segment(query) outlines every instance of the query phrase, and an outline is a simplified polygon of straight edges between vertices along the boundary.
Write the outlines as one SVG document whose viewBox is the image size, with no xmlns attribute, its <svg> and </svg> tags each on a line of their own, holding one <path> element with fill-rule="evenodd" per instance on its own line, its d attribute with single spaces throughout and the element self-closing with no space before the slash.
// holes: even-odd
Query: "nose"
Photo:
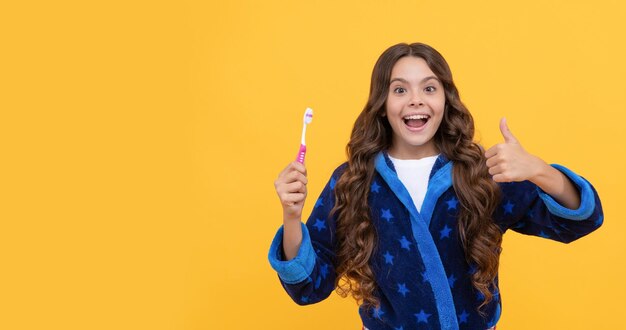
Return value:
<svg viewBox="0 0 626 330">
<path fill-rule="evenodd" d="M 420 95 L 418 94 L 420 93 L 414 93 L 409 102 L 409 106 L 414 107 L 418 107 L 424 105 L 424 104 Z"/>
</svg>

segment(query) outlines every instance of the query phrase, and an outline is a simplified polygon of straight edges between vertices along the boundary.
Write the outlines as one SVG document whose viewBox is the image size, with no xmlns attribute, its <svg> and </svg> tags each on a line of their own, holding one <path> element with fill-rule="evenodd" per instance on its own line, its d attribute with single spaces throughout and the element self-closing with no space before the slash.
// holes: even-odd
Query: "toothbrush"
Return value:
<svg viewBox="0 0 626 330">
<path fill-rule="evenodd" d="M 301 144 L 297 158 L 298 162 L 303 164 L 305 159 L 306 149 L 305 139 L 306 129 L 307 125 L 311 123 L 313 115 L 313 111 L 311 108 L 307 108 L 304 114 L 303 123 L 302 135 L 301 140 Z"/>
</svg>

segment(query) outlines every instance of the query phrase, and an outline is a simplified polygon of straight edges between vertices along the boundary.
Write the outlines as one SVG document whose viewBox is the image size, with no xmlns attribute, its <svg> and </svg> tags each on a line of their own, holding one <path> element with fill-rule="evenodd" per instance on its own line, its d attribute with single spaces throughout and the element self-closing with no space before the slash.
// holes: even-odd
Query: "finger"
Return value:
<svg viewBox="0 0 626 330">
<path fill-rule="evenodd" d="M 284 185 L 282 190 L 281 191 L 289 193 L 295 193 L 297 192 L 302 193 L 306 192 L 306 185 L 299 181 L 295 181 L 297 182 L 289 183 Z"/>
<path fill-rule="evenodd" d="M 281 179 L 281 178 L 285 178 L 290 172 L 295 171 L 299 172 L 306 176 L 306 169 L 303 165 L 296 161 L 290 163 L 279 173 L 277 181 Z"/>
<path fill-rule="evenodd" d="M 506 143 L 516 143 L 518 142 L 516 138 L 513 135 L 508 127 L 506 120 L 507 119 L 503 117 L 500 122 L 500 130 L 503 136 Z"/>
<path fill-rule="evenodd" d="M 280 185 L 282 186 L 277 187 L 276 191 L 278 195 L 281 199 L 285 196 L 289 194 L 296 193 L 306 193 L 306 187 L 300 183 L 298 182 L 293 182 L 295 183 L 286 184 Z"/>
<path fill-rule="evenodd" d="M 301 182 L 305 185 L 309 184 L 308 183 L 308 178 L 303 174 L 299 172 L 295 172 L 297 173 L 296 176 L 297 176 L 296 179 Z"/>
<path fill-rule="evenodd" d="M 497 174 L 492 177 L 492 179 L 496 182 L 511 182 L 511 181 L 506 175 L 502 174 Z"/>
<path fill-rule="evenodd" d="M 489 159 L 496 155 L 498 152 L 497 145 L 494 146 L 488 149 L 485 153 L 485 157 Z"/>
<path fill-rule="evenodd" d="M 299 172 L 305 175 L 306 176 L 307 174 L 306 167 L 302 164 L 297 161 L 293 161 L 290 165 Z"/>
<path fill-rule="evenodd" d="M 495 165 L 497 166 L 490 167 L 488 171 L 490 175 L 494 175 L 501 174 L 503 171 L 503 169 L 501 165 Z"/>
<path fill-rule="evenodd" d="M 490 168 L 498 164 L 499 160 L 499 157 L 495 156 L 487 159 L 486 164 L 487 167 Z"/>
<path fill-rule="evenodd" d="M 306 176 L 300 172 L 293 170 L 293 171 L 288 173 L 284 176 L 283 181 L 284 183 L 301 182 L 306 185 L 308 182 L 308 180 Z"/>
<path fill-rule="evenodd" d="M 306 167 L 302 164 L 297 161 L 292 161 L 282 170 L 280 174 L 281 174 L 294 170 L 294 169 L 304 174 L 306 173 Z"/>
<path fill-rule="evenodd" d="M 297 203 L 303 202 L 305 200 L 306 194 L 302 193 L 292 193 L 290 194 L 285 194 L 281 199 L 283 203 L 283 204 L 291 206 Z"/>
</svg>

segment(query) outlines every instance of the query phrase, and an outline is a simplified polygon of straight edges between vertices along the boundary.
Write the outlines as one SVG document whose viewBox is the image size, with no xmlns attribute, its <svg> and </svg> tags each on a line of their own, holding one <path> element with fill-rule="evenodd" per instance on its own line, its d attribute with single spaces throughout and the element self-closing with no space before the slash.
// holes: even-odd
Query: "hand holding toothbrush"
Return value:
<svg viewBox="0 0 626 330">
<path fill-rule="evenodd" d="M 292 222 L 296 220 L 300 221 L 303 206 L 306 196 L 306 186 L 307 182 L 306 173 L 304 162 L 306 151 L 305 137 L 306 131 L 306 126 L 312 121 L 313 109 L 307 108 L 304 115 L 303 122 L 303 126 L 301 144 L 296 160 L 288 165 L 279 175 L 275 183 L 275 188 L 281 202 L 283 209 L 283 213 L 285 222 Z"/>
<path fill-rule="evenodd" d="M 279 175 L 274 184 L 283 209 L 283 250 L 286 260 L 290 260 L 296 256 L 302 241 L 302 236 L 301 221 L 303 206 L 307 196 L 307 173 L 304 162 L 306 151 L 305 137 L 306 127 L 312 120 L 313 110 L 307 107 L 304 117 L 302 136 L 300 149 L 296 160 L 290 163 Z"/>
</svg>

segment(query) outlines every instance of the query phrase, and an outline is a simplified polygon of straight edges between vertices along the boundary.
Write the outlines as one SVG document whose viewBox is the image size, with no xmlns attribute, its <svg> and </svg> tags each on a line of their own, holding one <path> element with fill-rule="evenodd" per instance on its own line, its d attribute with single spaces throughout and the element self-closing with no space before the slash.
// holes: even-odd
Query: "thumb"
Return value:
<svg viewBox="0 0 626 330">
<path fill-rule="evenodd" d="M 504 138 L 506 144 L 507 143 L 516 143 L 518 142 L 516 138 L 513 135 L 508 127 L 506 120 L 507 119 L 503 117 L 500 122 L 500 130 Z"/>
</svg>

